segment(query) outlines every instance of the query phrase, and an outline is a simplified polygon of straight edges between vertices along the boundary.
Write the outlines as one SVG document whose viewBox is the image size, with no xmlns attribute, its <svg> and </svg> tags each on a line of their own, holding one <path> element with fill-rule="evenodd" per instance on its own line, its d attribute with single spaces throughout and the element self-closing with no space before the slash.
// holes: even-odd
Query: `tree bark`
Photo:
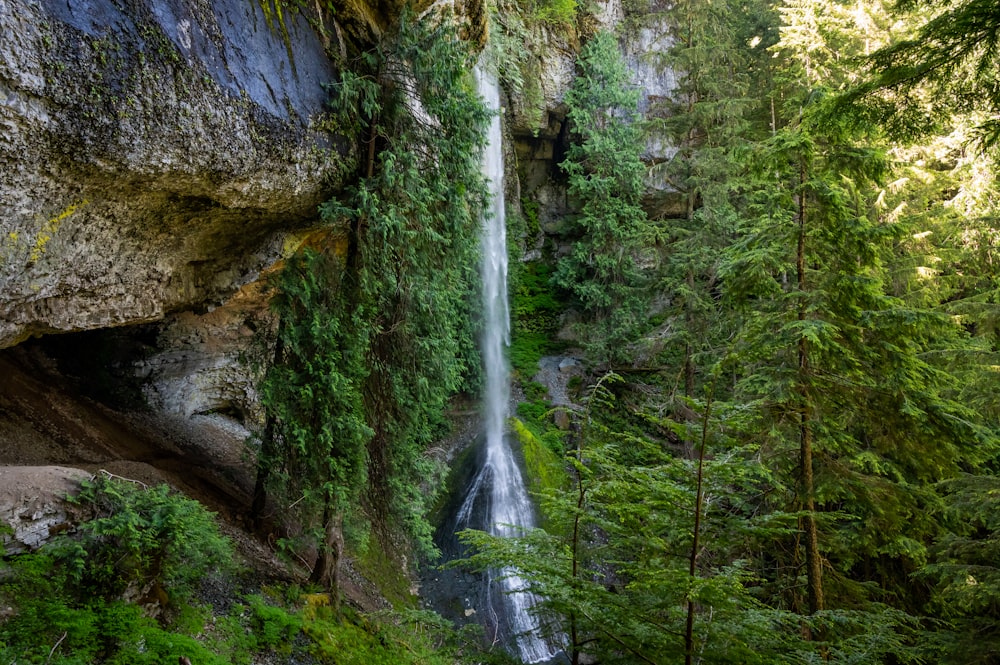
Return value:
<svg viewBox="0 0 1000 665">
<path fill-rule="evenodd" d="M 800 452 L 800 493 L 805 512 L 804 519 L 808 603 L 810 615 L 823 610 L 824 602 L 822 578 L 822 564 L 818 543 L 818 533 L 815 515 L 816 510 L 813 465 L 813 442 L 811 426 L 811 398 L 809 388 L 809 348 L 807 338 L 800 336 L 798 344 L 799 440 Z M 806 212 L 805 195 L 806 167 L 803 160 L 800 164 L 800 189 L 798 201 L 797 285 L 800 294 L 806 294 L 805 232 L 806 228 Z M 805 303 L 799 303 L 798 320 L 805 321 L 807 316 Z"/>
<path fill-rule="evenodd" d="M 695 511 L 692 544 L 689 557 L 689 579 L 693 586 L 697 573 L 697 563 L 699 555 L 700 539 L 700 532 L 704 499 L 703 481 L 704 477 L 704 464 L 708 429 L 712 399 L 712 393 L 709 393 L 702 422 L 702 429 L 697 470 Z M 694 632 L 695 602 L 690 596 L 687 602 L 687 614 L 685 636 L 685 665 L 692 665 L 694 654 Z"/>
<path fill-rule="evenodd" d="M 331 502 L 327 500 L 323 514 L 324 539 L 319 548 L 318 556 L 310 576 L 310 582 L 320 585 L 329 590 L 334 610 L 339 612 L 340 601 L 339 584 L 339 565 L 343 552 L 342 513 L 334 512 Z"/>
<path fill-rule="evenodd" d="M 257 470 L 250 511 L 250 519 L 253 529 L 258 532 L 261 530 L 267 502 L 267 484 L 269 480 L 272 466 L 275 462 L 278 452 L 275 438 L 276 420 L 275 416 L 267 413 L 260 449 L 257 456 Z M 284 343 L 283 338 L 286 323 L 284 318 L 279 318 L 273 358 L 272 366 L 279 364 L 284 354 Z"/>
</svg>

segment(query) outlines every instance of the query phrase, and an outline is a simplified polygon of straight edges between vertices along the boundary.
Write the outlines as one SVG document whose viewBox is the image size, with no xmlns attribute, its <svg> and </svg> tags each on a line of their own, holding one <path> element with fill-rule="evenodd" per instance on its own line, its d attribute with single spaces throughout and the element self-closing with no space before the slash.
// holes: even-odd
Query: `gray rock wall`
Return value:
<svg viewBox="0 0 1000 665">
<path fill-rule="evenodd" d="M 158 320 L 170 311 L 213 306 L 253 279 L 280 255 L 284 231 L 306 225 L 340 178 L 338 150 L 318 127 L 327 94 L 321 86 L 336 74 L 324 51 L 325 30 L 316 33 L 304 15 L 285 15 L 285 31 L 274 21 L 273 30 L 256 0 L 0 0 L 0 270 L 0 349 L 32 335 L 80 330 Z"/>
</svg>

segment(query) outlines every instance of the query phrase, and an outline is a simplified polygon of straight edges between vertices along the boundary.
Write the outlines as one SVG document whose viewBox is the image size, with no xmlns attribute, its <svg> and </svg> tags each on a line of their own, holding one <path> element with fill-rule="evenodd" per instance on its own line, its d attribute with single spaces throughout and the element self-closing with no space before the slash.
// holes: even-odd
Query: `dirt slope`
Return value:
<svg viewBox="0 0 1000 665">
<path fill-rule="evenodd" d="M 14 349 L 0 354 L 0 465 L 60 465 L 80 468 L 94 473 L 101 469 L 147 483 L 165 482 L 203 503 L 229 520 L 239 521 L 243 508 L 249 504 L 249 493 L 252 486 L 252 471 L 243 458 L 243 442 L 222 427 L 209 421 L 197 429 L 166 417 L 142 412 L 123 413 L 115 411 L 80 394 L 66 377 L 61 376 L 50 361 L 38 351 Z"/>
</svg>

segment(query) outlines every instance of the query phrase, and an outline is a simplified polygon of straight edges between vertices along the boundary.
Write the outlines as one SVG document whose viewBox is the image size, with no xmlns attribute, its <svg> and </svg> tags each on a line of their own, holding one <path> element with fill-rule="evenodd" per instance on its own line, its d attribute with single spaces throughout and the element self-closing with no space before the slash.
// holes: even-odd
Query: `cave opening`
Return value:
<svg viewBox="0 0 1000 665">
<path fill-rule="evenodd" d="M 46 375 L 49 380 L 61 383 L 63 388 L 118 411 L 142 411 L 147 405 L 143 391 L 144 377 L 140 368 L 142 362 L 157 350 L 157 330 L 151 324 L 98 329 L 33 338 L 5 352 L 15 356 L 21 366 Z"/>
<path fill-rule="evenodd" d="M 164 363 L 162 357 L 188 359 L 188 352 L 163 348 L 162 324 L 141 324 L 34 338 L 0 352 L 0 466 L 62 466 L 79 468 L 93 473 L 106 472 L 153 486 L 165 482 L 224 514 L 237 515 L 248 502 L 253 480 L 252 460 L 247 456 L 246 429 L 238 426 L 245 418 L 242 405 L 218 393 L 214 408 L 190 413 L 170 412 L 157 402 L 155 383 L 174 385 L 156 372 Z M 179 380 L 176 384 L 197 385 L 196 381 Z M 209 394 L 218 388 L 207 381 Z M 184 363 L 169 365 L 174 370 Z"/>
</svg>

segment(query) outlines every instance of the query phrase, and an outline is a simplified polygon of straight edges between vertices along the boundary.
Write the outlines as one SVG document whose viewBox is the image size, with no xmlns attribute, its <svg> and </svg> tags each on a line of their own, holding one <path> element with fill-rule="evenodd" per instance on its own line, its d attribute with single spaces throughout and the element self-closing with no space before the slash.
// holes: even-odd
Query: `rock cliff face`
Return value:
<svg viewBox="0 0 1000 665">
<path fill-rule="evenodd" d="M 121 335 L 108 337 L 102 345 L 144 348 L 138 357 L 119 359 L 144 381 L 144 398 L 154 410 L 184 419 L 211 416 L 251 422 L 255 412 L 254 379 L 243 360 L 257 327 L 269 325 L 260 276 L 273 266 L 301 230 L 315 224 L 317 205 L 344 184 L 345 144 L 324 130 L 325 84 L 337 78 L 331 57 L 375 39 L 403 6 L 401 0 L 341 0 L 333 19 L 285 10 L 280 19 L 271 0 L 0 0 L 4 39 L 0 41 L 0 350 L 32 337 L 144 324 L 130 334 L 140 342 L 123 344 Z M 516 149 L 519 178 L 509 178 L 509 197 L 515 206 L 522 195 L 537 201 L 542 231 L 558 235 L 558 220 L 571 210 L 558 170 L 567 139 L 563 98 L 573 79 L 580 40 L 599 28 L 611 28 L 624 18 L 621 0 L 595 3 L 595 13 L 573 25 L 536 24 L 524 54 L 529 58 L 532 94 L 508 99 L 507 124 Z M 484 2 L 478 0 L 436 2 L 436 11 L 454 15 L 464 38 L 481 45 L 487 34 Z M 647 30 L 625 48 L 647 99 L 668 93 L 672 83 L 644 63 L 641 51 L 659 37 Z M 416 10 L 428 9 L 431 0 L 419 0 Z"/>
<path fill-rule="evenodd" d="M 525 80 L 524 90 L 509 99 L 508 124 L 515 149 L 519 187 L 518 195 L 534 202 L 541 234 L 530 240 L 526 260 L 538 260 L 547 241 L 558 254 L 563 220 L 573 213 L 573 202 L 567 199 L 565 182 L 558 166 L 565 157 L 569 136 L 564 98 L 576 75 L 576 56 L 582 42 L 599 30 L 615 31 L 619 36 L 623 54 L 633 84 L 639 93 L 639 113 L 648 117 L 657 112 L 657 103 L 674 94 L 678 84 L 674 72 L 660 65 L 655 54 L 669 48 L 671 41 L 669 26 L 664 17 L 671 7 L 662 0 L 650 0 L 640 14 L 626 12 L 624 0 L 598 0 L 588 5 L 589 14 L 578 16 L 577 24 L 555 27 L 540 22 L 530 30 L 523 57 L 522 74 Z M 648 179 L 644 206 L 651 217 L 669 217 L 684 211 L 678 207 L 675 192 L 654 176 Z M 650 165 L 669 160 L 676 152 L 675 147 L 650 136 L 642 158 Z"/>
<path fill-rule="evenodd" d="M 336 76 L 324 49 L 325 30 L 315 31 L 303 14 L 285 15 L 283 27 L 266 16 L 259 3 L 247 0 L 86 1 L 0 0 L 0 20 L 6 36 L 0 44 L 0 295 L 0 348 L 34 335 L 90 329 L 162 319 L 167 312 L 215 306 L 280 256 L 283 231 L 307 224 L 339 176 L 339 153 L 319 127 L 327 95 L 322 86 Z"/>
</svg>

